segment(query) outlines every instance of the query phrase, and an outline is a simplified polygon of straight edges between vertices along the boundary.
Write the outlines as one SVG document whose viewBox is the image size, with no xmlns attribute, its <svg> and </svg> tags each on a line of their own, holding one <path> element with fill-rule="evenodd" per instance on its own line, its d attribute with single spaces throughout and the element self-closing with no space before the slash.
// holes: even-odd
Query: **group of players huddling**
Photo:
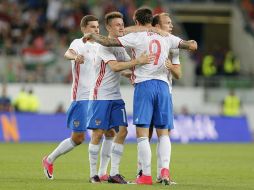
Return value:
<svg viewBox="0 0 254 190">
<path fill-rule="evenodd" d="M 92 129 L 92 134 L 88 149 L 90 166 L 90 183 L 99 183 L 106 180 L 110 183 L 128 184 L 119 171 L 119 167 L 124 148 L 124 143 L 128 132 L 125 105 L 120 93 L 120 79 L 121 75 L 130 79 L 134 86 L 133 115 L 133 123 L 136 127 L 138 158 L 138 175 L 134 183 L 152 185 L 151 166 L 151 149 L 149 143 L 154 127 L 158 136 L 157 153 L 157 177 L 156 182 L 168 185 L 175 183 L 170 178 L 169 168 L 171 153 L 171 144 L 169 136 L 170 131 L 173 127 L 173 109 L 171 92 L 172 86 L 172 76 L 178 80 L 181 76 L 181 68 L 179 58 L 179 48 L 193 51 L 197 50 L 197 43 L 193 40 L 185 41 L 171 34 L 173 27 L 170 17 L 166 12 L 154 16 L 149 8 L 141 8 L 135 11 L 133 18 L 135 26 L 124 28 L 123 15 L 119 12 L 111 12 L 105 15 L 105 25 L 108 32 L 108 37 L 99 35 L 99 23 L 97 18 L 92 15 L 84 16 L 80 23 L 81 30 L 83 34 L 82 38 L 73 40 L 65 54 L 66 59 L 71 60 L 73 81 L 72 88 L 72 102 L 67 113 L 67 126 L 72 129 L 71 137 L 63 140 L 53 152 L 43 158 L 44 173 L 48 179 L 53 179 L 53 163 L 60 156 L 70 151 L 84 141 L 86 129 Z M 111 168 L 108 176 L 107 167 L 111 159 Z M 100 160 L 99 171 L 96 170 L 100 151 Z M 103 137 L 101 148 L 100 143 Z"/>
</svg>

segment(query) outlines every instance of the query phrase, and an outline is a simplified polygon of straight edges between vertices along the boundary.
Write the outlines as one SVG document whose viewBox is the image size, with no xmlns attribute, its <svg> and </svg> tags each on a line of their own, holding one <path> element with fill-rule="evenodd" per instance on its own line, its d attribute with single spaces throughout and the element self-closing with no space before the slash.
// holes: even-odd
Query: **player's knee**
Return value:
<svg viewBox="0 0 254 190">
<path fill-rule="evenodd" d="M 105 133 L 105 137 L 109 138 L 113 138 L 115 135 L 115 131 L 116 130 L 112 129 L 110 130 Z"/>
<path fill-rule="evenodd" d="M 77 145 L 83 144 L 81 143 L 85 140 L 85 136 L 83 135 L 80 135 L 72 137 L 73 142 Z"/>
<path fill-rule="evenodd" d="M 92 137 L 91 142 L 94 144 L 99 144 L 100 141 L 104 133 L 103 130 L 94 130 L 92 134 Z"/>
<path fill-rule="evenodd" d="M 125 127 L 123 128 L 119 131 L 119 136 L 123 139 L 125 139 L 128 133 L 127 128 Z"/>
</svg>

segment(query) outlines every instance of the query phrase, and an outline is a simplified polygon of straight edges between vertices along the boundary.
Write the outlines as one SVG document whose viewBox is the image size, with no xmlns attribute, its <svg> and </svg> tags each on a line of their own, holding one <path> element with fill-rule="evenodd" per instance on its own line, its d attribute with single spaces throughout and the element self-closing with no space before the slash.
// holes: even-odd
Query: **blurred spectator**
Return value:
<svg viewBox="0 0 254 190">
<path fill-rule="evenodd" d="M 64 108 L 63 103 L 59 103 L 56 109 L 55 113 L 65 113 L 65 109 Z"/>
<path fill-rule="evenodd" d="M 216 75 L 217 69 L 215 65 L 215 59 L 213 55 L 205 55 L 202 62 L 202 72 L 203 76 L 208 77 L 210 77 Z"/>
<path fill-rule="evenodd" d="M 0 98 L 0 112 L 7 112 L 11 111 L 11 100 L 9 96 L 8 98 L 7 91 L 7 86 L 6 84 L 2 84 L 2 92 Z"/>
<path fill-rule="evenodd" d="M 212 54 L 214 57 L 215 61 L 215 65 L 217 69 L 217 75 L 222 75 L 224 74 L 223 69 L 224 66 L 222 65 L 224 64 L 225 50 L 220 47 L 216 45 L 213 50 Z"/>
<path fill-rule="evenodd" d="M 244 13 L 247 17 L 247 20 L 248 24 L 246 25 L 246 29 L 247 31 L 252 33 L 253 35 L 254 29 L 254 1 L 252 0 L 242 0 L 241 3 L 241 5 L 244 11 Z"/>
<path fill-rule="evenodd" d="M 232 117 L 237 116 L 241 115 L 240 114 L 241 104 L 240 98 L 236 95 L 235 94 L 234 90 L 232 89 L 229 93 L 224 99 L 222 105 L 222 107 L 223 115 Z"/>
<path fill-rule="evenodd" d="M 224 73 L 227 75 L 235 75 L 239 74 L 240 68 L 240 61 L 235 57 L 231 51 L 228 51 L 226 54 L 224 61 Z"/>
<path fill-rule="evenodd" d="M 202 51 L 198 51 L 194 54 L 193 58 L 195 59 L 196 65 L 196 73 L 197 75 L 201 75 L 208 78 L 212 76 L 222 75 L 223 76 L 234 76 L 240 74 L 240 62 L 233 53 L 233 52 L 229 50 L 229 51 L 226 52 L 225 50 L 218 47 L 215 47 L 213 51 L 208 54 L 204 54 Z"/>
<path fill-rule="evenodd" d="M 28 108 L 27 111 L 30 112 L 38 112 L 39 110 L 40 103 L 39 102 L 39 97 L 38 99 L 37 95 L 34 94 L 33 89 L 29 89 L 27 97 L 27 104 Z"/>
<path fill-rule="evenodd" d="M 156 2 L 155 6 L 153 10 L 153 14 L 158 14 L 164 12 L 165 12 L 165 10 L 163 6 L 162 7 L 162 3 L 161 0 L 157 0 L 157 4 Z"/>
<path fill-rule="evenodd" d="M 38 112 L 40 103 L 38 97 L 33 93 L 33 89 L 31 88 L 27 93 L 24 87 L 22 87 L 18 95 L 15 99 L 13 103 L 14 106 L 16 111 L 23 112 Z"/>
<path fill-rule="evenodd" d="M 51 63 L 54 62 L 55 58 L 55 55 L 51 51 L 46 48 L 45 42 L 45 38 L 42 36 L 37 36 L 28 47 L 24 48 L 22 53 L 24 61 L 25 64 L 27 69 L 31 69 L 33 70 L 39 65 L 46 65 Z"/>
<path fill-rule="evenodd" d="M 9 82 L 16 82 L 16 77 L 14 68 L 14 64 L 11 62 L 10 61 L 7 65 L 6 71 L 5 75 L 6 73 L 6 80 Z"/>
<path fill-rule="evenodd" d="M 16 111 L 21 112 L 27 112 L 28 108 L 28 106 L 27 102 L 28 96 L 27 92 L 26 92 L 24 87 L 22 87 L 16 98 L 14 100 L 13 104 Z"/>
<path fill-rule="evenodd" d="M 125 27 L 133 24 L 132 16 L 135 10 L 140 6 L 146 5 L 151 7 L 155 13 L 163 12 L 165 8 L 162 0 L 141 0 L 137 1 L 133 0 L 79 0 L 75 1 L 67 0 L 63 1 L 59 0 L 8 0 L 4 1 L 0 1 L 0 54 L 13 55 L 19 58 L 20 63 L 16 64 L 5 62 L 8 74 L 5 73 L 0 79 L 6 79 L 10 82 L 70 82 L 69 72 L 71 68 L 65 68 L 64 64 L 60 64 L 61 61 L 59 57 L 64 53 L 70 41 L 80 35 L 79 31 L 80 29 L 79 23 L 81 18 L 86 14 L 95 14 L 103 21 L 104 14 L 110 11 L 120 11 L 124 16 Z M 214 52 L 210 52 L 207 56 L 202 52 L 195 54 L 197 64 L 196 71 L 197 75 L 202 75 L 207 77 L 221 74 L 232 75 L 227 73 L 231 66 L 228 60 L 224 61 L 224 52 L 217 48 Z M 251 18 L 254 12 L 253 0 L 243 0 L 242 5 L 248 12 Z M 48 74 L 54 70 L 60 71 L 56 76 Z M 186 2 L 195 2 L 190 0 L 182 0 Z M 215 2 L 209 0 L 205 0 L 205 2 Z M 238 71 L 233 73 L 235 74 L 239 72 L 239 68 Z M 176 2 L 172 0 L 167 0 L 169 1 Z"/>
<path fill-rule="evenodd" d="M 160 0 L 142 0 L 138 1 L 132 0 L 78 0 L 74 1 L 68 0 L 63 1 L 59 0 L 6 0 L 0 2 L 0 54 L 17 57 L 20 61 L 17 65 L 4 60 L 4 67 L 8 71 L 8 75 L 0 73 L 0 80 L 6 79 L 10 82 L 57 82 L 70 81 L 67 73 L 72 69 L 65 68 L 64 64 L 60 64 L 59 58 L 65 51 L 72 39 L 80 35 L 80 28 L 79 23 L 81 18 L 87 14 L 96 14 L 102 21 L 104 18 L 104 13 L 111 11 L 120 11 L 124 16 L 125 26 L 133 24 L 132 16 L 134 12 L 139 6 L 144 5 L 152 7 L 155 12 L 161 12 L 163 8 Z M 52 69 L 55 70 L 63 70 L 54 78 L 45 78 Z"/>
<path fill-rule="evenodd" d="M 241 3 L 242 3 L 242 7 L 246 10 L 248 14 L 251 19 L 254 19 L 254 2 L 251 0 L 242 0 Z"/>
<path fill-rule="evenodd" d="M 48 5 L 46 14 L 47 18 L 48 21 L 52 24 L 56 24 L 56 23 L 59 18 L 59 14 L 61 10 L 62 5 L 61 0 L 48 0 Z"/>
<path fill-rule="evenodd" d="M 53 75 L 53 81 L 57 83 L 62 83 L 66 80 L 65 79 L 62 68 L 61 67 L 57 67 Z"/>
</svg>

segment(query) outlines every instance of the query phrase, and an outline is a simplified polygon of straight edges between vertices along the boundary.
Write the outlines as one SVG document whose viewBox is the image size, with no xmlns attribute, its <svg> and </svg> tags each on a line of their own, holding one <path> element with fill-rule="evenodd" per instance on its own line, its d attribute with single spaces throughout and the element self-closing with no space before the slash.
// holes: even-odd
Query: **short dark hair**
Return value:
<svg viewBox="0 0 254 190">
<path fill-rule="evenodd" d="M 96 16 L 92 15 L 87 15 L 83 17 L 80 22 L 80 27 L 86 27 L 90 21 L 98 21 L 98 18 Z"/>
<path fill-rule="evenodd" d="M 119 12 L 114 11 L 114 12 L 107 13 L 104 18 L 105 18 L 105 24 L 108 25 L 109 25 L 112 19 L 117 18 L 122 18 L 123 20 L 123 14 Z"/>
<path fill-rule="evenodd" d="M 153 17 L 152 10 L 148 8 L 140 8 L 136 10 L 134 14 L 135 18 L 141 25 L 150 24 L 152 23 Z"/>
<path fill-rule="evenodd" d="M 161 16 L 168 16 L 169 18 L 169 14 L 164 12 L 163 13 L 157 14 L 153 16 L 152 25 L 153 26 L 157 25 L 155 24 L 160 24 L 160 20 Z"/>
</svg>

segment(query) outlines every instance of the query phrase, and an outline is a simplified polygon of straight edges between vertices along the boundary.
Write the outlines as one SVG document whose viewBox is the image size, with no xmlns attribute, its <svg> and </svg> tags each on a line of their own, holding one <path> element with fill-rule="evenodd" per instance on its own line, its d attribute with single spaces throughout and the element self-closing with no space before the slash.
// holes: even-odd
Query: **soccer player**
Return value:
<svg viewBox="0 0 254 190">
<path fill-rule="evenodd" d="M 180 79 L 182 75 L 180 62 L 179 57 L 179 50 L 178 48 L 176 49 L 172 49 L 170 50 L 169 59 L 165 65 L 169 72 L 168 71 L 168 76 L 170 84 L 169 87 L 170 87 L 169 92 L 172 93 L 172 76 L 176 79 Z M 173 26 L 171 18 L 170 18 L 168 13 L 162 13 L 154 16 L 153 19 L 152 26 L 156 27 L 170 33 L 172 33 Z M 161 155 L 162 150 L 158 149 L 161 147 L 160 144 L 160 139 L 158 140 L 157 149 L 157 177 L 156 182 L 159 183 L 163 183 L 161 175 L 162 164 Z M 169 142 L 170 142 L 168 151 L 169 155 L 168 156 L 169 160 L 169 164 L 170 164 L 171 156 L 171 144 L 170 139 L 169 137 Z M 173 128 L 173 124 L 172 126 L 169 125 L 168 131 L 168 135 L 170 135 L 170 130 L 174 129 Z M 149 131 L 149 138 L 151 138 L 152 134 L 151 128 Z M 171 180 L 169 175 L 170 184 L 174 184 L 176 183 Z"/>
<path fill-rule="evenodd" d="M 155 126 L 158 138 L 160 138 L 160 150 L 168 150 L 170 146 L 170 143 L 168 135 L 168 126 L 173 124 L 173 117 L 171 100 L 171 96 L 169 92 L 169 87 L 168 72 L 164 64 L 168 56 L 170 48 L 178 48 L 192 50 L 197 50 L 197 44 L 194 40 L 184 41 L 179 38 L 172 35 L 167 37 L 163 37 L 151 32 L 140 32 L 138 33 L 132 33 L 116 39 L 110 39 L 103 36 L 91 34 L 86 35 L 85 38 L 91 38 L 105 46 L 121 46 L 128 47 L 133 49 L 134 55 L 138 56 L 145 50 L 157 56 L 152 64 L 145 65 L 134 68 L 134 73 L 133 78 L 135 82 L 133 119 L 136 129 L 138 145 L 138 153 L 141 160 L 143 173 L 136 181 L 139 184 L 152 184 L 151 169 L 151 151 L 148 138 L 149 136 L 149 127 L 152 122 Z M 151 26 L 152 20 L 153 18 L 151 10 L 146 8 L 137 9 L 134 15 L 134 20 L 136 25 Z M 169 184 L 169 166 L 168 151 L 162 151 L 161 156 L 162 164 L 161 177 L 165 184 Z"/>
<path fill-rule="evenodd" d="M 104 133 L 114 127 L 118 132 L 115 138 L 112 146 L 111 161 L 111 168 L 108 182 L 125 184 L 127 183 L 119 172 L 119 166 L 124 147 L 124 141 L 127 134 L 127 120 L 125 108 L 125 104 L 121 97 L 120 90 L 120 82 L 119 84 L 120 75 L 119 71 L 132 68 L 132 67 L 149 63 L 154 60 L 154 56 L 150 56 L 143 53 L 136 59 L 131 60 L 127 53 L 123 47 L 109 47 L 100 46 L 95 59 L 95 80 L 90 93 L 90 99 L 88 109 L 88 117 L 87 128 L 93 130 L 91 140 L 89 144 L 90 177 L 90 182 L 94 183 L 97 182 L 99 177 L 97 173 L 97 163 L 100 145 L 100 141 Z M 109 33 L 109 38 L 116 38 L 124 35 L 124 26 L 122 13 L 117 12 L 112 12 L 105 15 L 105 20 L 106 28 Z M 101 174 L 101 175 L 105 175 L 106 169 L 105 167 Z"/>
<path fill-rule="evenodd" d="M 93 78 L 92 65 L 98 46 L 98 44 L 91 40 L 84 44 L 81 37 L 80 39 L 75 39 L 70 45 L 64 56 L 71 61 L 72 65 L 72 71 L 73 81 L 71 94 L 71 98 L 72 102 L 67 113 L 67 127 L 71 129 L 72 131 L 71 137 L 64 140 L 60 143 L 56 149 L 47 156 L 44 157 L 42 163 L 43 161 L 44 173 L 48 179 L 53 179 L 53 164 L 56 159 L 60 156 L 70 151 L 75 147 L 83 142 L 85 137 L 87 111 L 88 103 L 90 88 L 92 82 L 91 79 Z M 83 17 L 80 23 L 81 30 L 83 34 L 92 33 L 99 34 L 99 26 L 98 19 L 92 15 L 88 15 Z"/>
<path fill-rule="evenodd" d="M 115 129 L 111 129 L 107 131 L 104 133 L 105 137 L 102 143 L 100 154 L 100 162 L 98 174 L 101 181 L 108 181 L 109 177 L 110 176 L 106 173 L 110 158 L 110 151 L 112 147 L 112 143 L 114 135 L 115 135 Z M 159 34 L 163 36 L 166 36 L 170 34 L 158 28 L 154 27 L 133 26 L 129 27 L 125 28 L 124 29 L 124 34 L 127 34 L 133 32 L 148 31 L 152 31 Z M 111 12 L 113 13 L 107 15 L 107 19 L 105 21 L 108 28 L 109 31 L 115 27 L 111 25 L 117 24 L 114 22 L 114 18 L 118 18 L 122 19 L 122 16 L 117 12 Z M 122 71 L 121 74 L 123 77 L 127 72 L 128 74 L 128 70 L 124 71 Z M 117 136 L 122 135 L 122 137 L 126 136 L 123 133 L 124 130 L 117 134 L 119 135 Z M 120 180 L 121 182 L 121 178 L 119 178 Z"/>
<path fill-rule="evenodd" d="M 179 49 L 172 49 L 170 50 L 169 59 L 167 61 L 165 65 L 168 70 L 168 76 L 170 84 L 169 89 L 170 94 L 172 90 L 172 74 L 175 79 L 180 79 L 182 74 L 181 69 L 181 67 L 179 57 Z M 161 14 L 154 15 L 153 19 L 152 26 L 156 27 L 170 33 L 172 32 L 173 26 L 171 18 L 170 18 L 168 13 L 159 13 Z M 157 177 L 156 182 L 158 183 L 162 183 L 162 180 L 160 175 L 161 167 L 162 160 L 160 158 L 161 150 L 159 150 L 160 144 L 160 139 L 158 139 L 157 148 L 157 152 L 156 150 L 157 156 Z M 149 134 L 149 142 L 151 138 L 153 133 L 153 125 L 150 125 Z M 169 151 L 169 163 L 170 165 L 171 149 L 171 144 L 170 142 Z M 169 129 L 168 131 L 170 136 L 170 130 L 174 127 L 169 125 Z M 142 175 L 142 169 L 141 171 L 139 167 L 139 175 Z M 175 184 L 177 183 L 173 182 L 170 178 L 170 184 Z M 137 165 L 140 167 L 141 163 Z"/>
</svg>

